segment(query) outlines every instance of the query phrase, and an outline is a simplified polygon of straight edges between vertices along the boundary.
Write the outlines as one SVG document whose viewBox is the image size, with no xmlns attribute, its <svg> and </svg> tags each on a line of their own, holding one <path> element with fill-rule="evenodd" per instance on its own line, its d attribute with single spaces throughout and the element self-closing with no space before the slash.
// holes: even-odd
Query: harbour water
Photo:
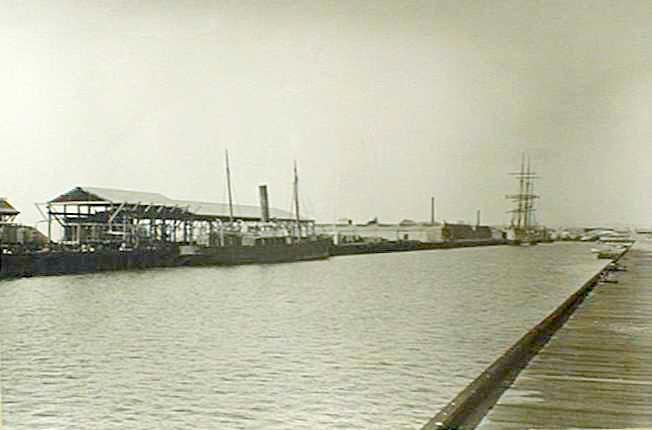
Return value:
<svg viewBox="0 0 652 430">
<path fill-rule="evenodd" d="M 0 281 L 0 325 L 3 416 L 6 429 L 189 429 L 418 429 L 513 342 L 555 308 L 602 265 L 589 251 L 590 244 L 560 243 L 530 247 L 492 247 L 339 257 L 328 260 L 300 263 L 228 267 L 178 268 Z"/>
</svg>

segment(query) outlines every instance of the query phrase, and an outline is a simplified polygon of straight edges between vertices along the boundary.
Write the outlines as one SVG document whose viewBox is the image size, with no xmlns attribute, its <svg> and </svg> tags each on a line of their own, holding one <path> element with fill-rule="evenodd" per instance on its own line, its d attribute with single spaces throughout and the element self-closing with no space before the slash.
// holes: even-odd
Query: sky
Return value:
<svg viewBox="0 0 652 430">
<path fill-rule="evenodd" d="M 268 184 L 271 206 L 287 210 L 291 207 L 293 161 L 298 163 L 302 212 L 324 223 L 343 217 L 362 223 L 376 216 L 380 221 L 430 220 L 430 196 L 436 198 L 437 220 L 473 222 L 478 209 L 485 224 L 508 223 L 511 204 L 504 196 L 517 191 L 517 183 L 509 173 L 517 170 L 525 152 L 536 172 L 537 222 L 552 226 L 615 223 L 652 226 L 652 1 L 315 1 L 61 1 L 5 1 L 0 4 L 0 193 L 22 211 L 19 221 L 32 225 L 41 218 L 33 203 L 44 202 L 80 185 L 158 192 L 172 198 L 225 202 L 224 150 L 229 150 L 235 203 L 257 204 L 257 185 Z"/>
</svg>

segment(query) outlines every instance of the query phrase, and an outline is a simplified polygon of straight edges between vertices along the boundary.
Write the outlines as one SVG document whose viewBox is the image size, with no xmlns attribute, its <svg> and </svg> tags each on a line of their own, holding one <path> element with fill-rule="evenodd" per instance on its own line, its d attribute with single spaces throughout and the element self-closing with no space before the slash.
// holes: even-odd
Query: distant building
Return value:
<svg viewBox="0 0 652 430">
<path fill-rule="evenodd" d="M 335 243 L 372 242 L 406 240 L 410 240 L 428 243 L 451 241 L 478 240 L 499 240 L 503 238 L 503 232 L 490 226 L 472 226 L 467 224 L 429 223 L 420 223 L 410 220 L 404 220 L 397 224 L 370 223 L 364 224 L 341 223 L 333 224 L 316 224 L 316 233 L 333 236 Z"/>
<path fill-rule="evenodd" d="M 20 212 L 11 205 L 6 198 L 0 198 L 0 251 L 4 252 L 8 252 L 12 249 L 17 248 L 33 248 L 35 249 L 43 247 L 47 242 L 47 238 L 36 229 L 30 226 L 26 226 L 15 223 L 15 218 Z"/>
</svg>

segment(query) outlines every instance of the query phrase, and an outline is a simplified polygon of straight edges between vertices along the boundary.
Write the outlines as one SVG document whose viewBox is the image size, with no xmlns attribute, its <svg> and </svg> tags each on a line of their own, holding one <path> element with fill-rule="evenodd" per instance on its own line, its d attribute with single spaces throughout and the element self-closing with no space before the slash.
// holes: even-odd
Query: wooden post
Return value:
<svg viewBox="0 0 652 430">
<path fill-rule="evenodd" d="M 127 220 L 126 213 L 123 213 L 123 242 L 125 245 L 126 247 L 127 243 Z"/>
<path fill-rule="evenodd" d="M 48 247 L 49 247 L 52 241 L 51 236 L 51 228 L 52 220 L 51 211 L 51 207 L 48 203 L 47 207 L 48 211 Z"/>
</svg>

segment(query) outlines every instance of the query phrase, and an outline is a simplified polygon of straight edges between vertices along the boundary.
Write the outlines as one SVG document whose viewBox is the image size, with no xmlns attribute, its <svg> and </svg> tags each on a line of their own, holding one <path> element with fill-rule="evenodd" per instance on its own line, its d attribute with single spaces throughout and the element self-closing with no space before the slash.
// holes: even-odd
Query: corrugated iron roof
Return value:
<svg viewBox="0 0 652 430">
<path fill-rule="evenodd" d="M 146 192 L 84 186 L 76 188 L 53 199 L 48 203 L 97 202 L 109 202 L 115 204 L 135 204 L 185 208 L 191 213 L 198 216 L 228 218 L 229 216 L 228 204 L 222 203 L 171 199 L 159 193 Z M 260 207 L 251 205 L 233 205 L 234 219 L 259 219 L 261 214 Z M 270 208 L 270 217 L 285 220 L 294 220 L 292 213 L 280 209 Z"/>
<path fill-rule="evenodd" d="M 173 200 L 178 207 L 188 207 L 188 211 L 195 214 L 203 216 L 213 216 L 226 217 L 229 215 L 228 204 L 222 203 L 194 201 L 182 200 Z M 261 210 L 259 206 L 247 205 L 233 205 L 234 218 L 260 218 L 261 214 Z M 290 220 L 294 219 L 292 213 L 274 208 L 270 208 L 270 217 L 278 219 L 286 219 Z"/>
</svg>

